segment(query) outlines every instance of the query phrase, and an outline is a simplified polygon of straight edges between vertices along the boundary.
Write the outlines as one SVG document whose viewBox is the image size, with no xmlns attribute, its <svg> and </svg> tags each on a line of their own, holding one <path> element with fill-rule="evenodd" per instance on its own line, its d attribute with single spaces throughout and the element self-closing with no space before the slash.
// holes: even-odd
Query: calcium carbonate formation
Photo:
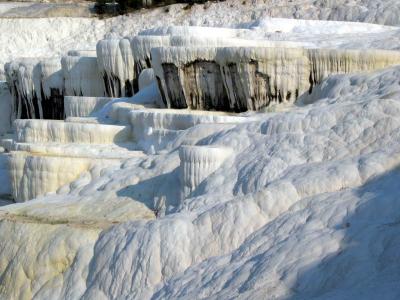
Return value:
<svg viewBox="0 0 400 300">
<path fill-rule="evenodd" d="M 3 196 L 12 194 L 12 190 L 11 185 L 9 173 L 9 165 L 8 163 L 9 155 L 2 154 L 1 156 L 0 154 L 0 182 L 2 183 L 0 186 L 0 197 Z"/>
<path fill-rule="evenodd" d="M 233 152 L 231 148 L 208 146 L 183 146 L 179 149 L 180 165 L 180 177 L 182 188 L 182 199 L 190 195 L 199 185 L 202 181 L 212 173 L 216 171 Z"/>
<path fill-rule="evenodd" d="M 99 70 L 103 78 L 106 91 L 108 96 L 113 97 L 117 97 L 132 96 L 137 90 L 137 82 L 134 75 L 134 62 L 129 39 L 105 39 L 107 40 L 102 40 L 97 43 L 97 58 Z"/>
<path fill-rule="evenodd" d="M 108 144 L 126 142 L 131 140 L 131 126 L 82 123 L 69 122 L 50 120 L 15 120 L 16 142 L 25 143 L 59 143 L 66 144 L 71 143 L 94 144 Z"/>
<path fill-rule="evenodd" d="M 34 86 L 39 101 L 40 119 L 64 119 L 64 104 L 63 100 L 64 94 L 64 79 L 62 71 L 60 58 L 56 57 L 57 58 L 51 58 L 43 59 L 37 64 L 34 79 Z"/>
<path fill-rule="evenodd" d="M 174 47 L 154 48 L 151 53 L 152 57 L 152 66 L 156 75 L 164 102 L 170 108 L 184 108 L 206 110 L 216 110 L 240 112 L 250 110 L 258 110 L 273 103 L 294 102 L 298 96 L 306 92 L 311 92 L 314 85 L 318 83 L 331 74 L 372 71 L 400 63 L 400 52 L 395 51 L 373 50 L 359 51 L 355 50 L 318 49 L 261 47 Z"/>
<path fill-rule="evenodd" d="M 221 37 L 221 36 L 229 38 L 245 37 L 248 36 L 251 31 L 247 29 L 239 29 L 219 27 L 195 26 L 167 26 L 163 27 L 158 27 L 144 30 L 139 32 L 139 36 L 146 36 L 144 35 L 153 36 L 192 36 L 215 37 Z"/>
<path fill-rule="evenodd" d="M 12 120 L 22 118 L 61 119 L 65 118 L 63 96 L 97 97 L 128 97 L 156 80 L 164 105 L 170 108 L 241 112 L 249 110 L 259 110 L 273 103 L 293 102 L 303 93 L 312 91 L 313 87 L 331 74 L 371 71 L 399 63 L 400 59 L 399 53 L 395 51 L 371 50 L 365 51 L 329 49 L 305 49 L 308 43 L 251 39 L 251 31 L 247 29 L 171 26 L 141 31 L 137 37 L 118 39 L 114 38 L 98 41 L 96 49 L 68 50 L 68 55 L 61 58 L 25 58 L 17 59 L 5 65 L 5 72 L 12 99 Z"/>
<path fill-rule="evenodd" d="M 69 50 L 67 53 L 68 56 L 76 56 L 93 57 L 97 57 L 97 53 L 96 49 L 83 49 L 79 50 L 75 49 L 76 50 Z"/>
<path fill-rule="evenodd" d="M 140 74 L 144 69 L 152 67 L 151 60 L 151 49 L 158 47 L 165 47 L 170 45 L 170 36 L 164 36 L 146 35 L 140 36 L 140 35 L 132 38 L 131 41 L 132 52 L 134 57 L 135 73 L 135 77 L 138 78 Z"/>
<path fill-rule="evenodd" d="M 9 85 L 11 94 L 13 98 L 13 111 L 16 118 L 35 118 L 40 116 L 40 111 L 37 94 L 34 88 L 33 72 L 38 60 L 36 59 L 24 58 L 17 61 L 13 61 L 5 65 L 6 78 Z"/>
<path fill-rule="evenodd" d="M 140 73 L 138 82 L 139 90 L 143 90 L 145 88 L 149 86 L 156 81 L 153 69 L 151 68 L 147 68 L 149 69 L 145 69 Z"/>
<path fill-rule="evenodd" d="M 107 97 L 91 97 L 69 96 L 64 96 L 64 106 L 65 114 L 66 118 L 71 117 L 87 117 L 94 113 L 98 111 L 102 108 L 114 98 Z"/>
<path fill-rule="evenodd" d="M 61 69 L 60 58 L 48 58 L 44 59 L 32 58 L 23 58 L 9 63 L 5 65 L 5 70 L 7 82 L 9 86 L 13 101 L 13 118 L 36 118 L 61 119 L 64 117 L 63 106 L 63 94 L 64 84 Z"/>
<path fill-rule="evenodd" d="M 78 56 L 66 56 L 61 59 L 62 69 L 64 75 L 65 91 L 65 96 L 87 96 L 102 97 L 106 95 L 104 84 L 99 71 L 96 57 Z"/>
<path fill-rule="evenodd" d="M 135 142 L 136 149 L 151 153 L 180 146 L 179 136 L 182 131 L 194 126 L 210 124 L 234 124 L 248 121 L 246 117 L 230 115 L 225 112 L 241 112 L 249 110 L 259 110 L 273 103 L 294 102 L 301 94 L 312 91 L 314 87 L 331 74 L 366 72 L 400 63 L 400 53 L 395 51 L 369 50 L 307 49 L 297 43 L 246 39 L 248 30 L 172 26 L 144 31 L 137 36 L 129 39 L 107 39 L 99 41 L 96 50 L 71 50 L 63 58 L 25 58 L 17 59 L 5 65 L 5 69 L 12 113 L 3 112 L 9 127 L 14 119 L 62 119 L 67 116 L 66 122 L 46 120 L 16 120 L 14 124 L 16 136 L 6 149 L 17 150 L 6 158 L 10 165 L 11 183 L 14 198 L 18 201 L 25 201 L 50 192 L 54 192 L 60 187 L 76 179 L 79 174 L 110 159 L 130 157 L 128 144 Z M 178 152 L 181 160 L 180 171 L 183 199 L 191 194 L 205 178 L 218 169 L 225 159 L 232 154 L 232 149 L 223 147 L 182 146 Z M 105 117 L 124 125 L 112 125 L 98 124 Z M 93 160 L 86 157 L 83 148 L 93 155 Z M 106 152 L 104 145 L 116 150 Z M 140 92 L 131 98 L 112 99 L 131 96 L 138 91 Z M 188 135 L 184 143 L 192 143 Z M 51 179 L 59 173 L 63 178 Z M 61 170 L 66 161 L 69 166 Z M 160 99 L 168 109 L 158 109 L 164 105 Z"/>
<path fill-rule="evenodd" d="M 168 109 L 140 109 L 129 111 L 129 121 L 133 131 L 133 137 L 143 151 L 153 150 L 157 151 L 166 148 L 168 144 L 172 144 L 179 133 L 187 129 L 200 124 L 235 124 L 248 121 L 247 117 L 235 116 L 222 112 L 212 112 Z"/>
<path fill-rule="evenodd" d="M 18 202 L 26 201 L 49 192 L 54 192 L 60 187 L 78 178 L 80 174 L 89 169 L 91 165 L 91 159 L 83 158 L 76 158 L 49 156 L 38 156 L 18 151 L 20 152 L 13 152 L 9 160 L 13 198 Z"/>
</svg>

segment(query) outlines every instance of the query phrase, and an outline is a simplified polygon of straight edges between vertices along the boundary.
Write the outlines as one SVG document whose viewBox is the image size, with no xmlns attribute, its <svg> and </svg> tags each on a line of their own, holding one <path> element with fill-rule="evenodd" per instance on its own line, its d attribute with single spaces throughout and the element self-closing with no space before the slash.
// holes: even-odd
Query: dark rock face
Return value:
<svg viewBox="0 0 400 300">
<path fill-rule="evenodd" d="M 197 61 L 187 64 L 180 70 L 173 64 L 166 63 L 162 65 L 166 82 L 166 86 L 171 108 L 186 108 L 198 110 L 230 110 L 229 105 L 229 101 L 222 78 L 219 65 L 214 62 L 197 60 Z M 190 78 L 193 80 L 184 80 Z"/>
<path fill-rule="evenodd" d="M 166 92 L 170 100 L 170 108 L 189 108 L 185 100 L 185 96 L 184 94 L 183 87 L 181 84 L 179 74 L 179 69 L 173 64 L 166 63 L 162 65 L 164 72 L 166 87 Z M 166 102 L 168 101 L 163 101 Z"/>
<path fill-rule="evenodd" d="M 105 87 L 106 93 L 108 96 L 117 97 L 121 97 L 122 95 L 121 87 L 121 83 L 119 78 L 115 76 L 110 76 L 106 74 L 103 74 L 103 78 Z"/>
<path fill-rule="evenodd" d="M 253 87 L 250 94 L 246 95 L 247 88 L 243 83 L 243 74 L 236 63 L 230 63 L 222 68 L 223 77 L 226 82 L 226 86 L 230 93 L 232 106 L 235 111 L 259 110 L 264 107 L 266 107 L 271 103 L 281 103 L 285 101 L 290 101 L 292 97 L 292 93 L 294 93 L 296 98 L 298 97 L 298 89 L 290 90 L 286 91 L 277 85 L 276 81 L 274 82 L 271 74 L 267 74 L 260 66 L 259 61 L 251 60 L 246 67 L 248 76 L 252 81 Z"/>
<path fill-rule="evenodd" d="M 184 66 L 183 71 L 185 78 L 194 78 L 194 81 L 186 81 L 184 86 L 185 94 L 189 96 L 189 108 L 203 110 L 229 110 L 229 102 L 225 87 L 224 86 L 219 65 L 213 61 L 201 61 L 199 60 Z"/>
<path fill-rule="evenodd" d="M 64 96 L 63 92 L 56 88 L 51 88 L 50 93 L 51 91 L 50 97 L 45 97 L 42 93 L 42 99 L 44 99 L 42 102 L 43 115 L 43 119 L 48 119 L 63 120 L 65 116 L 64 109 Z"/>
<path fill-rule="evenodd" d="M 132 83 L 130 80 L 126 80 L 124 86 L 122 87 L 120 78 L 114 75 L 108 76 L 110 75 L 104 74 L 103 75 L 103 79 L 105 87 L 106 95 L 110 97 L 118 97 L 116 98 L 127 96 L 125 97 L 130 97 L 134 95 L 138 90 L 138 88 L 135 89 L 135 83 L 137 87 L 137 79 L 135 79 Z"/>
</svg>

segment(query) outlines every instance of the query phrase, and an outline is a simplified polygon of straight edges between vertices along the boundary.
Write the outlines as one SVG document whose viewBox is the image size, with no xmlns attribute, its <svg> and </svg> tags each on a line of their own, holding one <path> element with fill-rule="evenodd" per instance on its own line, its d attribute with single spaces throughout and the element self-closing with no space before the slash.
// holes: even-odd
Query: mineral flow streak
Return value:
<svg viewBox="0 0 400 300">
<path fill-rule="evenodd" d="M 268 106 L 273 103 L 293 102 L 302 94 L 306 92 L 311 93 L 314 86 L 318 84 L 329 75 L 358 72 L 368 72 L 394 65 L 400 64 L 400 51 L 374 50 L 309 49 L 297 48 L 261 47 L 219 47 L 215 48 L 199 47 L 173 47 L 155 48 L 151 50 L 152 64 L 164 102 L 169 108 L 186 108 L 198 110 L 215 110 L 241 112 L 249 110 L 258 110 Z"/>
</svg>

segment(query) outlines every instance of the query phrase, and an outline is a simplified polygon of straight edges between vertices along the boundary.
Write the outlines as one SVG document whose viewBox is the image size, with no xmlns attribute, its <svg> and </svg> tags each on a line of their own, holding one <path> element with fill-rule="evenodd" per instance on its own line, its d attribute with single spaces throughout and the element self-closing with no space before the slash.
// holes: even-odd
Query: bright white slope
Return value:
<svg viewBox="0 0 400 300">
<path fill-rule="evenodd" d="M 0 255 L 0 294 L 7 299 L 91 299 L 296 298 L 382 298 L 395 299 L 399 296 L 399 221 L 400 107 L 400 66 L 369 74 L 332 76 L 315 88 L 312 95 L 302 97 L 296 105 L 270 108 L 271 113 L 248 113 L 238 117 L 224 114 L 152 109 L 130 111 L 139 104 L 151 105 L 161 100 L 153 82 L 133 98 L 113 100 L 103 109 L 93 113 L 100 118 L 87 118 L 84 124 L 20 122 L 19 149 L 58 157 L 58 165 L 48 163 L 49 169 L 62 168 L 63 155 L 107 157 L 114 153 L 116 161 L 112 165 L 88 167 L 72 182 L 57 182 L 57 191 L 29 202 L 0 207 Z M 394 23 L 398 5 L 397 1 L 356 1 L 343 5 L 342 0 L 323 8 L 321 4 L 304 5 L 294 1 L 278 7 L 277 0 L 267 3 L 225 1 L 207 7 L 195 6 L 189 12 L 173 5 L 167 13 L 163 8 L 105 21 L 55 19 L 0 21 L 0 26 L 18 24 L 19 35 L 6 32 L 0 39 L 9 39 L 0 58 L 12 55 L 36 56 L 64 52 L 74 47 L 92 49 L 95 41 L 113 28 L 113 35 L 123 36 L 154 25 L 189 24 L 227 25 L 231 22 L 250 22 L 263 15 L 285 15 Z M 250 29 L 252 37 L 304 42 L 322 46 L 398 49 L 399 29 L 395 27 L 266 19 L 241 26 Z M 123 145 L 84 144 L 93 137 L 113 143 L 113 133 L 119 126 L 89 124 L 98 121 L 119 121 L 133 126 L 137 146 L 148 154 L 136 153 Z M 6 160 L 1 153 L 0 177 L 6 173 Z M 43 48 L 39 49 L 28 43 L 32 35 Z M 110 128 L 104 136 L 94 134 L 102 128 Z M 64 28 L 59 32 L 44 29 L 54 26 Z M 79 32 L 72 40 L 68 27 Z M 211 146 L 216 152 L 202 151 Z"/>
<path fill-rule="evenodd" d="M 141 158 L 128 159 L 119 166 L 106 169 L 82 184 L 70 184 L 69 193 L 81 201 L 100 201 L 105 197 L 119 199 L 129 197 L 143 203 L 152 210 L 165 211 L 168 215 L 149 222 L 130 222 L 115 226 L 103 232 L 95 244 L 87 275 L 82 277 L 70 276 L 63 279 L 63 286 L 84 286 L 75 298 L 92 299 L 115 299 L 197 297 L 238 297 L 257 298 L 267 294 L 279 297 L 323 297 L 327 292 L 334 296 L 349 297 L 367 295 L 368 289 L 377 294 L 386 293 L 390 299 L 399 292 L 394 283 L 399 279 L 393 270 L 399 267 L 395 252 L 398 232 L 396 223 L 399 217 L 397 180 L 400 176 L 396 170 L 400 162 L 400 87 L 398 82 L 400 68 L 392 68 L 371 75 L 335 76 L 325 81 L 313 98 L 305 98 L 304 102 L 315 102 L 303 107 L 295 107 L 289 112 L 256 115 L 260 120 L 242 124 L 213 125 L 212 130 L 200 125 L 181 132 L 167 153 Z M 194 189 L 182 204 L 176 201 L 180 198 L 178 145 L 188 144 L 221 146 L 235 149 L 234 154 Z M 57 220 L 58 211 L 51 209 L 53 201 L 67 201 L 68 195 L 44 198 L 19 205 L 17 211 L 12 206 L 1 209 L 9 212 L 9 217 L 18 218 L 22 207 L 25 218 L 34 219 L 46 209 L 46 218 Z M 50 283 L 36 292 L 39 297 L 68 298 L 67 290 L 52 289 Z M 36 280 L 50 281 L 53 275 L 43 272 Z M 67 263 L 68 272 L 74 273 L 74 268 Z M 19 264 L 18 259 L 14 259 L 12 264 Z"/>
</svg>

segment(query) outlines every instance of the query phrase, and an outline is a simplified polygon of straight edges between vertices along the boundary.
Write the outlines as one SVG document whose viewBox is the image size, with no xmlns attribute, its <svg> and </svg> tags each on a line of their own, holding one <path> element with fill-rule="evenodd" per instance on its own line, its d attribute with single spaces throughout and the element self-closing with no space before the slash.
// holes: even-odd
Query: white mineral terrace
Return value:
<svg viewBox="0 0 400 300">
<path fill-rule="evenodd" d="M 109 97 L 92 97 L 70 96 L 64 96 L 64 109 L 66 118 L 71 117 L 87 117 L 94 113 L 98 111 L 113 99 Z"/>
<path fill-rule="evenodd" d="M 400 209 L 400 28 L 375 24 L 279 19 L 266 18 L 281 11 L 283 16 L 325 17 L 355 21 L 372 20 L 398 25 L 399 4 L 395 1 L 359 0 L 324 3 L 310 0 L 301 3 L 289 1 L 245 1 L 229 0 L 189 6 L 182 4 L 141 10 L 131 15 L 102 20 L 58 18 L 14 21 L 24 43 L 4 32 L 4 50 L 0 49 L 0 65 L 4 65 L 5 80 L 0 86 L 0 299 L 244 299 L 398 299 L 400 262 L 398 253 Z M 0 17 L 0 29 L 15 24 Z"/>
<path fill-rule="evenodd" d="M 9 158 L 9 163 L 12 191 L 12 196 L 16 202 L 20 202 L 29 200 L 45 194 L 49 192 L 55 192 L 61 187 L 72 182 L 95 166 L 99 167 L 104 167 L 113 164 L 118 164 L 119 160 L 115 159 L 103 159 L 76 157 L 46 155 L 46 154 L 39 155 L 22 152 L 12 152 Z"/>
<path fill-rule="evenodd" d="M 44 142 L 69 143 L 82 143 L 105 144 L 124 142 L 131 140 L 131 129 L 129 126 L 121 125 L 112 125 L 98 124 L 82 123 L 47 120 L 15 120 L 16 136 L 16 142 L 38 143 Z"/>
<path fill-rule="evenodd" d="M 205 179 L 222 165 L 225 159 L 226 159 L 233 154 L 233 150 L 229 148 L 223 147 L 197 146 L 182 146 L 179 151 L 180 163 L 180 177 L 183 190 L 182 191 L 182 197 L 183 199 L 189 196 L 198 186 Z"/>
</svg>

